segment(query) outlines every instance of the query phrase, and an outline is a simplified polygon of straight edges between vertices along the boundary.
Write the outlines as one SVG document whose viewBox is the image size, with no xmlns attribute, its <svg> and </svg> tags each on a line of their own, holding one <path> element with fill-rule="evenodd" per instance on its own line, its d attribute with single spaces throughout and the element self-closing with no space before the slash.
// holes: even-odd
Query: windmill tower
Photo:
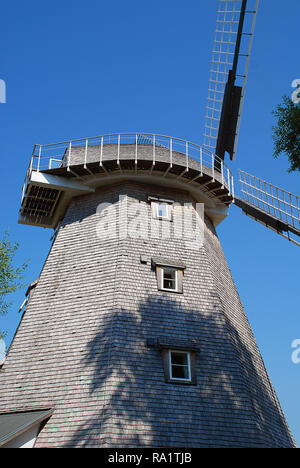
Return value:
<svg viewBox="0 0 300 468">
<path fill-rule="evenodd" d="M 7 447 L 295 447 L 294 442 L 271 384 L 236 289 L 216 233 L 216 227 L 226 217 L 230 204 L 236 200 L 232 174 L 222 155 L 191 142 L 156 134 L 129 133 L 106 135 L 48 145 L 35 145 L 24 184 L 19 222 L 56 229 L 53 244 L 39 278 L 27 291 L 27 307 L 0 374 L 0 445 Z"/>
</svg>

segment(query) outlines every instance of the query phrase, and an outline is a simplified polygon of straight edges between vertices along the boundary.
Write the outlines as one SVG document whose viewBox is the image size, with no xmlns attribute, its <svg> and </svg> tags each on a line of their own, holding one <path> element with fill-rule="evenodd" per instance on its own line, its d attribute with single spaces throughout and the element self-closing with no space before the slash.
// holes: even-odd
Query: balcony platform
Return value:
<svg viewBox="0 0 300 468">
<path fill-rule="evenodd" d="M 194 144 L 169 137 L 151 136 L 136 134 L 118 134 L 44 146 L 35 146 L 33 154 L 24 184 L 19 222 L 25 224 L 54 228 L 62 217 L 72 198 L 84 194 L 90 193 L 100 186 L 109 184 L 119 179 L 134 180 L 158 185 L 171 186 L 187 190 L 192 193 L 196 201 L 204 203 L 206 211 L 216 226 L 227 214 L 227 210 L 234 198 L 232 175 L 226 166 L 217 156 Z M 100 144 L 94 144 L 95 138 L 100 139 Z"/>
</svg>

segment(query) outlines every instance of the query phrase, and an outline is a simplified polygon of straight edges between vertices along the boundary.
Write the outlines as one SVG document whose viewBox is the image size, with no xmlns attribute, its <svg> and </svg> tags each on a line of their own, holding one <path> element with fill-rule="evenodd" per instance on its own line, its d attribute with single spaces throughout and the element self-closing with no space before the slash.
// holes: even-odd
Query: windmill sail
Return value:
<svg viewBox="0 0 300 468">
<path fill-rule="evenodd" d="M 248 69 L 251 49 L 259 0 L 219 0 L 214 43 L 210 72 L 208 95 L 205 119 L 204 145 L 224 160 L 226 150 L 230 155 L 231 160 L 235 159 L 239 129 Z"/>
<path fill-rule="evenodd" d="M 297 245 L 300 246 L 300 198 L 297 196 L 246 172 L 239 170 L 239 178 L 241 185 L 242 198 L 235 197 L 235 204 L 242 209 L 244 213 L 268 227 Z"/>
</svg>

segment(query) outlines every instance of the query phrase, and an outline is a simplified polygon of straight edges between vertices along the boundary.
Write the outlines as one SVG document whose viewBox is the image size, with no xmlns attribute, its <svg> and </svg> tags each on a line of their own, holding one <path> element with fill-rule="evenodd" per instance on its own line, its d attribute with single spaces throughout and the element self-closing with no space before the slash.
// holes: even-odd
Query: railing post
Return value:
<svg viewBox="0 0 300 468">
<path fill-rule="evenodd" d="M 40 169 L 41 152 L 42 147 L 41 146 L 40 144 L 39 146 L 39 151 L 38 162 L 37 171 L 41 170 Z"/>
<path fill-rule="evenodd" d="M 188 156 L 189 152 L 188 143 L 186 140 L 186 168 L 187 172 L 189 168 Z"/>
<path fill-rule="evenodd" d="M 117 152 L 118 150 L 117 159 L 117 163 L 119 166 L 120 154 L 120 134 L 118 134 L 118 148 Z"/>
<path fill-rule="evenodd" d="M 221 174 L 222 180 L 221 178 L 222 182 L 222 188 L 224 188 L 224 179 L 223 168 L 223 164 L 224 164 L 222 160 L 221 161 Z"/>
<path fill-rule="evenodd" d="M 68 162 L 67 169 L 69 172 L 69 168 L 71 160 L 71 149 L 72 143 L 70 140 L 69 145 L 68 158 Z"/>
<path fill-rule="evenodd" d="M 156 157 L 155 152 L 156 137 L 157 136 L 153 135 L 153 165 L 155 165 L 155 155 Z"/>
<path fill-rule="evenodd" d="M 88 145 L 88 139 L 86 139 L 85 148 L 85 156 L 84 167 L 86 168 L 87 161 Z"/>
<path fill-rule="evenodd" d="M 201 146 L 200 148 L 200 168 L 201 178 L 203 175 L 203 150 Z"/>
<path fill-rule="evenodd" d="M 230 179 L 230 172 L 228 167 L 227 169 L 227 181 L 228 185 L 229 195 L 231 195 Z"/>
<path fill-rule="evenodd" d="M 170 165 L 172 168 L 172 150 L 173 152 L 172 145 L 172 138 L 170 138 Z"/>
<path fill-rule="evenodd" d="M 36 156 L 35 154 L 37 145 L 35 143 L 34 147 L 31 157 L 29 168 L 32 167 L 34 159 Z"/>
<path fill-rule="evenodd" d="M 101 140 L 100 155 L 100 164 L 98 165 L 102 166 L 103 152 L 103 136 L 101 136 Z"/>
<path fill-rule="evenodd" d="M 136 133 L 135 140 L 135 165 L 137 168 L 137 164 L 138 150 L 138 136 Z"/>
<path fill-rule="evenodd" d="M 214 183 L 215 179 L 214 169 L 215 159 L 215 155 L 212 154 L 211 156 L 212 158 L 212 176 L 213 180 L 212 180 Z"/>
</svg>

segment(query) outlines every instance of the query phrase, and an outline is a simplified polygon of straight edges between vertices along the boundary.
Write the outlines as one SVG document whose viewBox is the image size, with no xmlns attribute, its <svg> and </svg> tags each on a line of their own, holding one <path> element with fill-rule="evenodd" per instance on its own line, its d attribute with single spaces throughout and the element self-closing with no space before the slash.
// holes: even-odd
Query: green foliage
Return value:
<svg viewBox="0 0 300 468">
<path fill-rule="evenodd" d="M 25 285 L 19 282 L 23 276 L 24 271 L 27 267 L 27 263 L 26 263 L 19 267 L 14 266 L 14 259 L 19 246 L 17 242 L 12 243 L 9 238 L 8 234 L 6 232 L 0 242 L 0 315 L 5 315 L 8 311 L 10 304 L 9 302 L 6 302 L 6 296 L 9 294 L 14 292 Z M 0 330 L 0 339 L 4 337 L 6 333 Z"/>
<path fill-rule="evenodd" d="M 290 165 L 288 172 L 296 171 L 300 171 L 300 107 L 294 104 L 292 100 L 288 96 L 284 96 L 282 104 L 278 105 L 276 109 L 272 113 L 277 119 L 277 125 L 273 127 L 274 153 L 274 157 L 277 158 L 282 153 L 288 156 L 288 158 Z"/>
</svg>

